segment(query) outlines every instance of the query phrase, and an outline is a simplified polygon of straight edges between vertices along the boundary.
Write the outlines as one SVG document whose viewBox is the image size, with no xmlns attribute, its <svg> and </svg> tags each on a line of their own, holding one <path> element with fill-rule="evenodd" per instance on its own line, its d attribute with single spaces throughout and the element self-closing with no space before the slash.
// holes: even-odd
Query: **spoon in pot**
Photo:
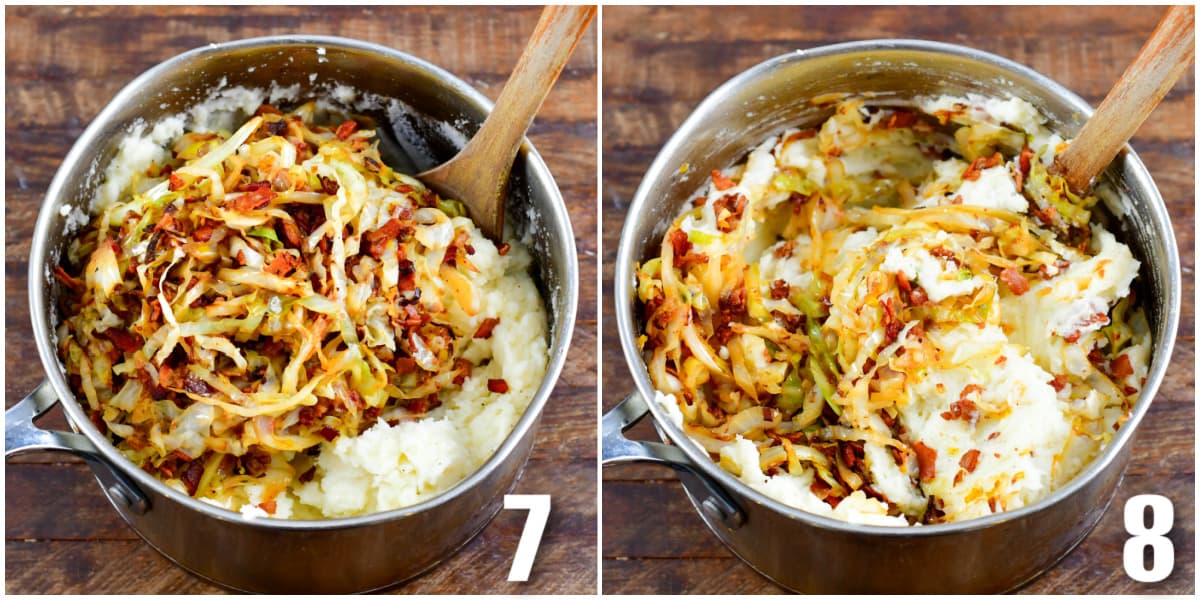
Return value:
<svg viewBox="0 0 1200 600">
<path fill-rule="evenodd" d="M 1067 149 L 1054 160 L 1054 171 L 1063 177 L 1073 191 L 1082 193 L 1090 189 L 1093 179 L 1104 170 L 1189 66 L 1194 58 L 1194 6 L 1175 6 L 1169 10 L 1135 58 Z"/>
<path fill-rule="evenodd" d="M 456 156 L 441 165 L 418 174 L 417 178 L 443 197 L 457 199 L 465 205 L 472 219 L 488 237 L 498 242 L 502 239 L 506 188 L 509 175 L 516 153 L 532 120 L 596 12 L 595 6 L 546 6 L 539 21 L 513 72 L 498 97 L 494 107 L 476 134 Z"/>
</svg>

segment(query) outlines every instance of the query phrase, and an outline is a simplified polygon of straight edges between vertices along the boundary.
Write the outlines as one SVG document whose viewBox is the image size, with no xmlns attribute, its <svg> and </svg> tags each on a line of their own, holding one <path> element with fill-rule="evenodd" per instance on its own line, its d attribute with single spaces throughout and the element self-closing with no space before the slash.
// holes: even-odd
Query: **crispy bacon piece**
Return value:
<svg viewBox="0 0 1200 600">
<path fill-rule="evenodd" d="M 491 337 L 494 329 L 499 322 L 498 318 L 489 317 L 484 319 L 480 324 L 473 336 L 474 339 L 487 339 Z"/>
<path fill-rule="evenodd" d="M 714 187 L 719 191 L 724 191 L 733 187 L 734 185 L 732 180 L 722 175 L 720 171 L 714 169 L 711 173 L 711 177 Z"/>
<path fill-rule="evenodd" d="M 730 290 L 723 292 L 718 300 L 718 312 L 714 328 L 714 336 L 719 344 L 725 344 L 733 333 L 730 324 L 739 321 L 746 313 L 746 294 L 744 285 L 740 282 Z"/>
<path fill-rule="evenodd" d="M 882 316 L 882 323 L 885 329 L 885 336 L 883 344 L 885 346 L 889 345 L 895 341 L 903 328 L 903 324 L 896 316 L 892 298 L 888 297 L 881 302 L 884 310 Z"/>
<path fill-rule="evenodd" d="M 1031 167 L 1031 160 L 1034 154 L 1032 148 L 1028 146 L 1024 146 L 1021 151 L 1018 160 L 1019 172 L 1027 177 Z"/>
<path fill-rule="evenodd" d="M 337 127 L 335 134 L 339 140 L 344 141 L 357 130 L 358 126 L 357 122 L 353 120 L 346 120 Z"/>
<path fill-rule="evenodd" d="M 412 232 L 412 227 L 406 224 L 399 219 L 393 218 L 388 221 L 381 227 L 373 231 L 365 233 L 363 237 L 366 242 L 366 252 L 374 258 L 380 258 L 385 250 L 387 241 L 394 239 L 398 239 Z"/>
<path fill-rule="evenodd" d="M 214 226 L 206 224 L 197 228 L 192 234 L 192 238 L 200 242 L 206 242 L 210 240 L 214 232 Z"/>
<path fill-rule="evenodd" d="M 289 252 L 283 251 L 278 251 L 273 258 L 264 268 L 264 272 L 284 277 L 289 273 L 299 264 L 300 260 Z"/>
<path fill-rule="evenodd" d="M 918 462 L 920 478 L 922 482 L 931 482 L 936 476 L 936 464 L 937 454 L 936 450 L 925 445 L 924 443 L 918 441 L 911 444 Z"/>
<path fill-rule="evenodd" d="M 1009 267 L 1002 270 L 999 277 L 1013 294 L 1019 296 L 1029 291 L 1030 287 L 1028 281 L 1022 273 L 1016 268 Z"/>
<path fill-rule="evenodd" d="M 316 470 L 316 466 L 314 465 L 307 470 L 298 477 L 298 481 L 301 483 L 306 483 L 313 480 L 315 476 Z"/>
<path fill-rule="evenodd" d="M 336 180 L 322 175 L 318 175 L 318 179 L 321 184 L 321 191 L 328 195 L 335 195 L 340 190 L 340 186 Z"/>
<path fill-rule="evenodd" d="M 402 356 L 396 358 L 394 362 L 394 366 L 398 375 L 403 375 L 414 372 L 416 371 L 418 366 L 415 360 L 411 357 Z"/>
<path fill-rule="evenodd" d="M 275 500 L 269 500 L 258 504 L 258 507 L 267 513 L 273 515 L 275 514 L 277 508 L 277 504 Z"/>
<path fill-rule="evenodd" d="M 338 431 L 329 426 L 325 426 L 315 433 L 328 442 L 332 442 L 340 435 Z"/>
<path fill-rule="evenodd" d="M 1110 367 L 1110 374 L 1114 379 L 1119 381 L 1124 379 L 1133 374 L 1134 371 L 1129 358 L 1127 354 L 1123 354 L 1112 360 Z"/>
<path fill-rule="evenodd" d="M 300 230 L 298 225 L 294 221 L 286 220 L 280 220 L 277 224 L 277 232 L 281 234 L 281 237 L 288 247 L 295 248 L 300 248 L 304 237 Z"/>
<path fill-rule="evenodd" d="M 504 379 L 488 379 L 487 383 L 487 387 L 490 392 L 501 394 L 509 392 L 509 387 L 507 383 Z"/>
<path fill-rule="evenodd" d="M 972 449 L 964 454 L 960 460 L 959 465 L 968 473 L 972 473 L 976 469 L 980 452 L 978 449 Z"/>
<path fill-rule="evenodd" d="M 132 354 L 143 347 L 144 340 L 140 335 L 115 328 L 109 328 L 102 334 L 106 337 L 122 352 Z"/>
<path fill-rule="evenodd" d="M 724 233 L 732 232 L 736 227 L 738 222 L 742 217 L 747 201 L 746 195 L 738 194 L 727 194 L 713 202 L 712 206 L 716 218 L 718 230 Z"/>
<path fill-rule="evenodd" d="M 268 182 L 260 182 L 252 184 L 247 184 L 239 187 L 238 190 L 244 193 L 231 201 L 228 206 L 232 210 L 240 212 L 247 212 L 263 208 L 269 204 L 277 195 Z"/>
<path fill-rule="evenodd" d="M 960 399 L 951 404 L 949 410 L 941 413 L 942 418 L 949 421 L 960 419 L 967 422 L 974 422 L 978 417 L 978 413 L 976 404 L 966 397 L 972 392 L 982 392 L 982 388 L 975 384 L 970 384 L 965 387 L 960 395 Z"/>
<path fill-rule="evenodd" d="M 195 496 L 204 471 L 205 465 L 205 461 L 198 458 L 188 462 L 180 477 L 181 480 L 185 486 L 189 496 Z"/>
<path fill-rule="evenodd" d="M 501 256 L 506 256 L 512 247 L 507 243 L 503 243 L 497 247 L 497 253 Z"/>
<path fill-rule="evenodd" d="M 1030 213 L 1041 222 L 1044 226 L 1053 226 L 1056 218 L 1057 218 L 1057 212 L 1054 206 L 1049 206 L 1044 209 L 1039 209 L 1032 206 L 1030 208 Z"/>
<path fill-rule="evenodd" d="M 186 186 L 185 180 L 180 176 L 174 173 L 170 173 L 168 180 L 168 191 L 176 191 Z"/>
<path fill-rule="evenodd" d="M 778 300 L 786 299 L 790 293 L 790 286 L 784 279 L 777 279 L 771 282 L 770 291 L 770 298 Z"/>
<path fill-rule="evenodd" d="M 1109 322 L 1107 314 L 1100 312 L 1090 316 L 1078 324 L 1078 329 L 1063 338 L 1067 343 L 1074 343 L 1078 341 L 1082 334 L 1083 328 L 1097 323 L 1106 324 Z"/>
<path fill-rule="evenodd" d="M 974 160 L 963 173 L 961 177 L 962 181 L 973 181 L 979 179 L 981 171 L 997 166 L 1003 163 L 1003 157 L 998 151 L 990 157 L 979 157 Z"/>
<path fill-rule="evenodd" d="M 1061 392 L 1065 387 L 1068 381 L 1067 375 L 1063 374 L 1057 374 L 1049 383 L 1055 390 L 1057 392 Z"/>
</svg>

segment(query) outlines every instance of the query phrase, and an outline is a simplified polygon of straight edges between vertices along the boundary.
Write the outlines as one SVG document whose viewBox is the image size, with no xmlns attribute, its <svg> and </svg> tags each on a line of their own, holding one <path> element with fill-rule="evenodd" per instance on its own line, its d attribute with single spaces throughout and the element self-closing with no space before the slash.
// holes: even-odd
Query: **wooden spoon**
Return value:
<svg viewBox="0 0 1200 600">
<path fill-rule="evenodd" d="M 1194 6 L 1175 6 L 1169 10 L 1138 54 L 1076 137 L 1054 163 L 1054 171 L 1064 178 L 1073 191 L 1080 193 L 1088 191 L 1094 178 L 1104 170 L 1185 71 L 1194 58 Z"/>
<path fill-rule="evenodd" d="M 446 163 L 417 175 L 419 179 L 443 197 L 460 200 L 466 207 L 471 217 L 484 233 L 494 241 L 500 241 L 503 233 L 504 207 L 508 177 L 517 151 L 532 120 L 596 12 L 595 6 L 546 6 L 539 21 L 513 72 L 499 96 L 493 109 L 476 134 L 459 153 Z"/>
</svg>

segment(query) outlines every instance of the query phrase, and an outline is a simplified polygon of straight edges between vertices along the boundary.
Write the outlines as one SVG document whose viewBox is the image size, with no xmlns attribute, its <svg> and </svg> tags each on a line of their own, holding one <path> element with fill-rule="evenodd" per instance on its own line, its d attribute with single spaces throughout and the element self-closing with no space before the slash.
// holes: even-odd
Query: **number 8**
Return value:
<svg viewBox="0 0 1200 600">
<path fill-rule="evenodd" d="M 1126 502 L 1124 512 L 1125 530 L 1133 536 L 1125 542 L 1123 556 L 1124 568 L 1129 577 L 1139 582 L 1150 583 L 1162 581 L 1172 572 L 1174 565 L 1174 547 L 1170 539 L 1163 537 L 1172 529 L 1174 517 L 1173 504 L 1165 496 L 1150 494 L 1133 496 Z M 1145 559 L 1145 547 L 1151 548 L 1151 568 L 1146 570 Z M 1150 508 L 1150 527 L 1145 526 L 1145 511 Z"/>
</svg>

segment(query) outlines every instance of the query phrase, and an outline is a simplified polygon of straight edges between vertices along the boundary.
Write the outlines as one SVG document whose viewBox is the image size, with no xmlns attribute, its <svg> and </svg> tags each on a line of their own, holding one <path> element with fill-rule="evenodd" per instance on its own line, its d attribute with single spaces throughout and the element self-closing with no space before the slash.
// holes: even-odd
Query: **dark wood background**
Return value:
<svg viewBox="0 0 1200 600">
<path fill-rule="evenodd" d="M 14 405 L 44 377 L 32 338 L 26 290 L 29 246 L 36 214 L 49 181 L 76 138 L 118 90 L 144 70 L 183 51 L 214 42 L 272 34 L 301 33 L 338 35 L 375 42 L 414 54 L 452 71 L 494 100 L 538 19 L 539 8 L 309 7 L 178 7 L 167 8 L 103 7 L 10 8 L 6 10 L 6 149 L 5 208 L 6 406 Z M 550 167 L 567 202 L 576 235 L 581 285 L 578 322 L 565 370 L 544 413 L 530 463 L 514 492 L 552 494 L 553 510 L 528 584 L 506 582 L 526 511 L 504 511 L 468 546 L 426 575 L 391 590 L 406 593 L 594 593 L 597 585 L 595 384 L 596 376 L 596 26 L 592 26 L 541 110 L 529 136 Z M 107 503 L 83 462 L 59 454 L 41 453 L 10 460 L 5 471 L 5 530 L 6 592 L 15 593 L 205 593 L 222 591 L 175 566 L 142 542 Z M 66 424 L 57 408 L 41 424 L 62 429 Z"/>
<path fill-rule="evenodd" d="M 612 280 L 620 228 L 634 191 L 660 147 L 705 95 L 730 77 L 766 59 L 796 49 L 858 39 L 912 37 L 968 45 L 1013 59 L 1057 80 L 1096 105 L 1137 52 L 1165 9 L 1160 7 L 973 8 L 884 7 L 603 8 L 603 174 L 602 178 L 603 246 L 603 408 L 613 407 L 632 387 L 615 328 Z M 1185 593 L 1194 591 L 1194 233 L 1194 77 L 1189 73 L 1169 94 L 1131 142 L 1150 169 L 1170 209 L 1182 256 L 1184 309 L 1171 369 L 1136 439 L 1132 461 L 1114 503 L 1095 531 L 1066 559 L 1020 591 L 1032 593 Z M 666 468 L 623 466 L 603 470 L 602 553 L 603 593 L 766 593 L 783 591 L 736 559 L 705 527 Z M 1159 584 L 1140 584 L 1127 577 L 1122 570 L 1122 548 L 1126 538 L 1120 508 L 1129 496 L 1144 493 L 1163 494 L 1175 504 L 1175 525 L 1169 536 L 1175 547 L 1176 566 L 1171 576 Z M 630 434 L 652 440 L 654 430 L 642 423 Z"/>
</svg>

